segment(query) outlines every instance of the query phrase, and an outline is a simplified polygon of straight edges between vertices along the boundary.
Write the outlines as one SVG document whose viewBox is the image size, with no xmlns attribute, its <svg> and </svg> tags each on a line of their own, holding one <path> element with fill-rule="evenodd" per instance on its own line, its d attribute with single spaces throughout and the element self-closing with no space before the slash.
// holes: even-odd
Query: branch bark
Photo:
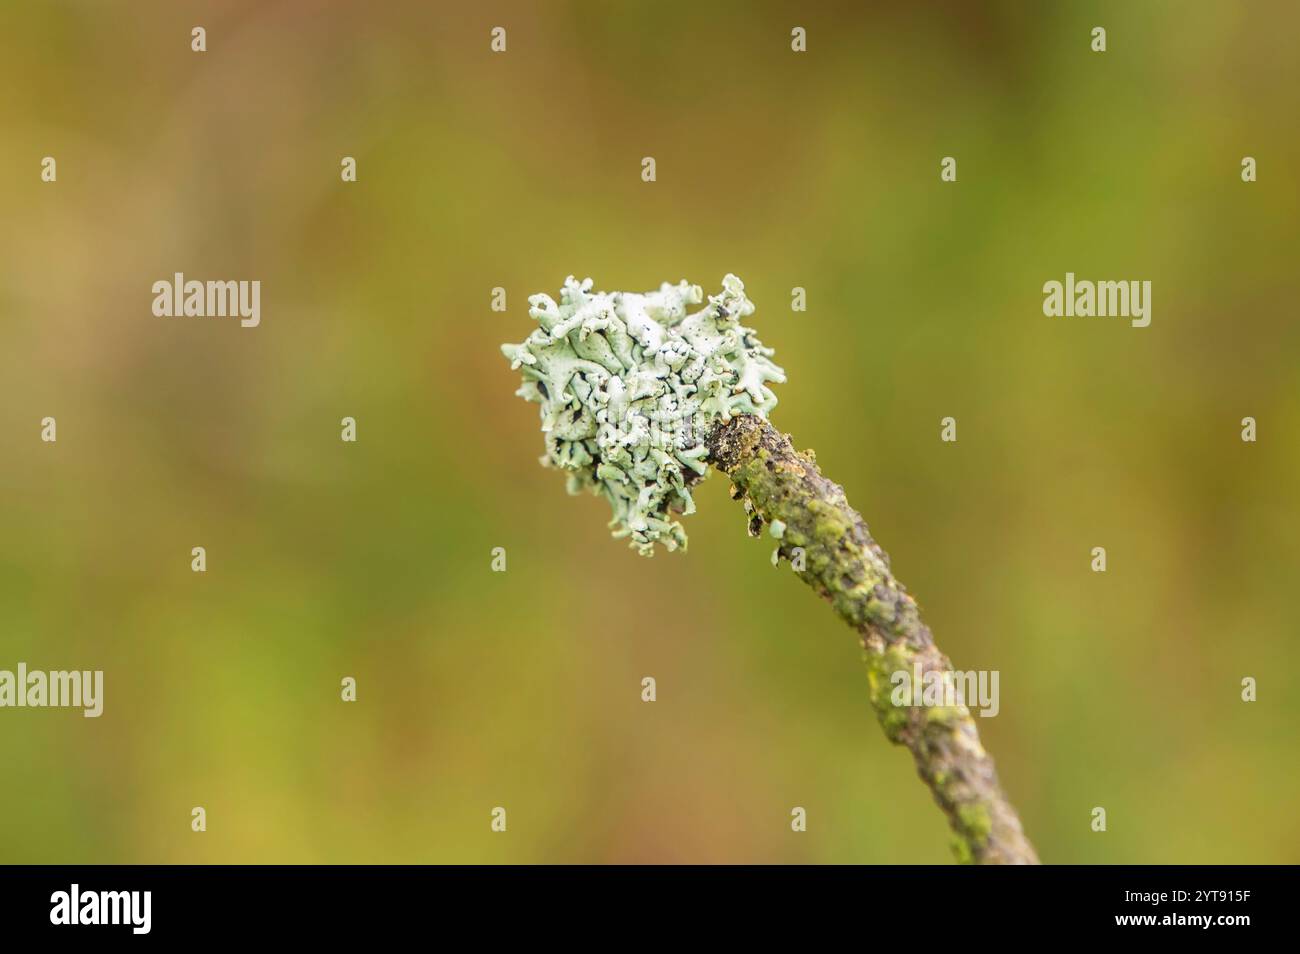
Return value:
<svg viewBox="0 0 1300 954">
<path fill-rule="evenodd" d="M 1038 859 L 999 783 L 992 760 L 981 745 L 974 720 L 966 707 L 894 706 L 891 700 L 891 676 L 895 671 L 950 672 L 951 664 L 935 645 L 931 632 L 921 621 L 916 603 L 892 574 L 888 556 L 872 538 L 862 517 L 848 504 L 842 488 L 821 474 L 811 453 L 797 453 L 787 437 L 757 416 L 741 415 L 716 425 L 706 437 L 710 462 L 732 480 L 732 497 L 746 501 L 751 533 L 759 532 L 764 522 L 785 524 L 778 550 L 789 560 L 797 547 L 803 549 L 804 569 L 795 573 L 831 604 L 837 614 L 859 633 L 867 662 L 870 697 L 887 738 L 911 751 L 920 777 L 928 785 L 954 832 L 954 851 L 960 861 L 982 864 L 1038 864 Z"/>
</svg>

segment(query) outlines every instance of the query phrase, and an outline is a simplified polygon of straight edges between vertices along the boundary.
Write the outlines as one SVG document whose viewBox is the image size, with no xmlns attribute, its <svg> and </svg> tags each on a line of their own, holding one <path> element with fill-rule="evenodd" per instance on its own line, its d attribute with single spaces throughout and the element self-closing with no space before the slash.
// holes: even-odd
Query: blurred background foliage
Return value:
<svg viewBox="0 0 1300 954">
<path fill-rule="evenodd" d="M 790 376 L 773 419 L 848 489 L 957 667 L 1001 671 L 1001 714 L 980 728 L 1043 859 L 1061 862 L 1300 862 L 1295 809 L 1300 450 L 1297 7 L 1292 3 L 548 3 L 50 2 L 0 4 L 0 455 L 0 667 L 105 669 L 106 713 L 97 721 L 67 711 L 0 711 L 0 860 L 11 862 L 946 862 L 947 829 L 903 751 L 886 744 L 869 709 L 857 640 L 745 528 L 720 478 L 703 487 L 687 553 L 641 559 L 607 536 L 602 502 L 565 496 L 561 477 L 536 466 L 542 438 L 496 345 L 529 333 L 526 298 L 576 273 L 616 290 L 687 278 L 712 290 L 734 270 L 759 306 L 753 321 Z M 178 270 L 193 278 L 262 280 L 262 326 L 152 317 L 150 284 Z M 1083 278 L 1152 280 L 1153 324 L 1043 317 L 1041 285 L 1069 270 Z M 1089 572 L 1091 547 L 1108 547 L 1109 572 Z M 338 701 L 343 675 L 359 679 L 359 702 Z M 1240 182 L 1241 156 L 1258 157 L 1259 182 Z M 58 418 L 58 444 L 37 440 L 43 416 Z M 488 831 L 495 805 L 509 809 L 508 835 Z M 58 184 L 38 180 L 43 155 L 58 158 Z M 340 183 L 342 156 L 358 158 L 359 182 Z M 1238 439 L 1244 415 L 1259 419 L 1258 444 Z M 658 702 L 638 701 L 642 676 L 658 678 Z M 958 158 L 958 183 L 938 181 L 944 155 Z M 958 418 L 958 444 L 937 439 L 945 415 Z M 1259 702 L 1238 701 L 1245 675 L 1259 679 Z M 339 441 L 342 416 L 358 419 L 358 443 Z M 495 25 L 508 28 L 508 53 L 488 51 Z M 790 52 L 792 26 L 808 29 L 808 53 Z M 1108 53 L 1088 49 L 1094 25 L 1108 28 Z M 190 52 L 192 26 L 207 28 L 208 53 Z M 1108 809 L 1109 832 L 1090 832 L 1092 807 Z M 194 545 L 208 548 L 208 573 L 189 570 Z M 807 288 L 808 312 L 790 312 L 791 287 Z M 189 831 L 194 805 L 207 807 L 209 831 Z M 508 573 L 488 571 L 495 546 L 508 549 Z M 493 286 L 508 289 L 507 313 L 488 309 Z M 794 805 L 808 809 L 807 834 L 788 827 Z M 644 155 L 657 158 L 658 182 L 640 181 Z"/>
</svg>

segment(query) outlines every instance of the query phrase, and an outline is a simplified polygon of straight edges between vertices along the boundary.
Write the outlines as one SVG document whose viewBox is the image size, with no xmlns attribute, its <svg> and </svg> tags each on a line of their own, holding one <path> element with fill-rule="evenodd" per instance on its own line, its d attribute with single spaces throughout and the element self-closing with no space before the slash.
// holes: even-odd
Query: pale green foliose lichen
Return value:
<svg viewBox="0 0 1300 954">
<path fill-rule="evenodd" d="M 742 412 L 766 417 L 778 400 L 766 384 L 785 382 L 784 372 L 770 360 L 772 353 L 741 320 L 754 312 L 740 279 L 728 273 L 721 292 L 692 314 L 687 311 L 705 300 L 701 287 L 683 282 L 643 294 L 592 292 L 593 281 L 566 278 L 558 304 L 547 294 L 531 295 L 529 314 L 540 323 L 523 343 L 502 345 L 502 351 L 524 378 L 517 395 L 540 404 L 546 451 L 541 463 L 567 472 L 570 494 L 590 489 L 608 500 L 614 513 L 610 525 L 616 538 L 627 537 L 639 553 L 652 556 L 655 542 L 671 550 L 686 547 L 687 537 L 675 515 L 694 512 L 691 485 L 707 473 L 705 436 L 712 425 Z"/>
</svg>

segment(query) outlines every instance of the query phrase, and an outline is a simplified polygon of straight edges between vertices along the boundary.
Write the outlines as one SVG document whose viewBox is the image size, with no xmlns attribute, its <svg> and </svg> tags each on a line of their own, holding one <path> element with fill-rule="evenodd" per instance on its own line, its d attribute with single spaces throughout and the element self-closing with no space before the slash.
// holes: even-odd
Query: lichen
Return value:
<svg viewBox="0 0 1300 954">
<path fill-rule="evenodd" d="M 613 515 L 610 525 L 616 538 L 626 537 L 642 555 L 652 555 L 656 542 L 671 550 L 686 547 L 687 537 L 676 516 L 694 512 L 691 486 L 707 473 L 705 436 L 714 424 L 745 412 L 765 418 L 778 401 L 766 384 L 785 382 L 784 372 L 770 360 L 773 351 L 763 346 L 753 329 L 740 323 L 755 311 L 740 279 L 729 273 L 723 280 L 721 292 L 689 316 L 688 307 L 704 302 L 702 288 L 683 281 L 646 294 L 592 292 L 593 281 L 566 278 L 558 304 L 547 294 L 531 295 L 529 313 L 540 325 L 522 343 L 502 345 L 502 351 L 524 378 L 518 396 L 539 403 L 546 450 L 541 463 L 567 472 L 570 494 L 589 490 L 609 500 Z"/>
</svg>

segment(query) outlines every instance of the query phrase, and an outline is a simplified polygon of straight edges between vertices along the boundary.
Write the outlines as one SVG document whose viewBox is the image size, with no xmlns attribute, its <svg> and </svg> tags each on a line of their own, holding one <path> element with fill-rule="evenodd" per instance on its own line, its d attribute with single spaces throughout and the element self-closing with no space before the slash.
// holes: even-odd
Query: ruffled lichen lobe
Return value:
<svg viewBox="0 0 1300 954">
<path fill-rule="evenodd" d="M 569 493 L 595 492 L 611 505 L 613 533 L 647 556 L 658 542 L 670 550 L 686 547 L 687 538 L 678 516 L 693 513 L 692 485 L 707 474 L 707 434 L 715 424 L 743 413 L 765 418 L 778 401 L 767 384 L 784 382 L 785 376 L 753 330 L 741 322 L 755 311 L 740 279 L 728 273 L 719 294 L 706 299 L 700 286 L 681 281 L 648 293 L 594 292 L 592 280 L 565 279 L 558 303 L 547 294 L 531 295 L 529 314 L 539 325 L 522 343 L 502 345 L 502 351 L 524 380 L 516 394 L 539 405 L 546 450 L 540 462 L 567 473 Z"/>
</svg>

